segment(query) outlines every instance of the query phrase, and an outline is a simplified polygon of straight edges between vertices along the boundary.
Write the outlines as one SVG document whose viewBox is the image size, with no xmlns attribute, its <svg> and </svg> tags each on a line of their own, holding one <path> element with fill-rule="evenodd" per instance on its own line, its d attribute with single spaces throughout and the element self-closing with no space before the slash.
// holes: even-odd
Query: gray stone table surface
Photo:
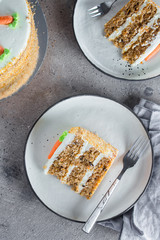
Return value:
<svg viewBox="0 0 160 240">
<path fill-rule="evenodd" d="M 97 239 L 102 240 L 117 240 L 120 234 L 102 226 L 96 225 L 91 233 L 87 235 L 81 231 L 82 224 L 73 222 L 62 218 L 53 213 L 49 210 L 37 199 L 30 186 L 26 177 L 24 169 L 24 149 L 27 136 L 31 128 L 35 121 L 47 108 L 63 98 L 80 94 L 94 94 L 110 98 L 127 105 L 132 108 L 138 102 L 141 97 L 160 103 L 160 77 L 147 81 L 135 82 L 119 80 L 108 76 L 102 73 L 98 70 L 85 58 L 78 45 L 75 38 L 72 26 L 72 17 L 75 1 L 71 0 L 39 0 L 48 24 L 49 42 L 46 56 L 43 64 L 40 70 L 34 79 L 22 91 L 0 103 L 0 240 L 27 240 L 31 239 L 40 240 L 66 240 L 75 239 L 80 240 L 84 239 L 89 240 Z"/>
</svg>

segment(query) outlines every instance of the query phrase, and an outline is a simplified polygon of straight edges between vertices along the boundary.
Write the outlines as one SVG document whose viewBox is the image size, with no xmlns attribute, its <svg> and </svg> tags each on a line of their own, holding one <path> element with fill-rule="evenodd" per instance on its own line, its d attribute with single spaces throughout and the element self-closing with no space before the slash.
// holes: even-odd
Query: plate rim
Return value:
<svg viewBox="0 0 160 240">
<path fill-rule="evenodd" d="M 98 223 L 102 223 L 104 222 L 120 216 L 129 211 L 136 203 L 145 192 L 150 182 L 152 176 L 153 170 L 153 148 L 149 134 L 142 121 L 133 111 L 132 109 L 124 104 L 110 98 L 104 97 L 97 94 L 78 94 L 80 95 L 71 96 L 63 98 L 58 101 L 57 101 L 46 109 L 46 110 L 41 113 L 39 117 L 35 120 L 32 126 L 27 135 L 25 142 L 23 154 L 23 158 L 24 170 L 26 176 L 29 184 L 33 192 L 38 199 L 45 207 L 58 216 L 63 217 L 63 218 L 74 222 L 81 223 L 85 223 L 85 221 L 76 220 L 68 217 L 66 217 L 56 212 L 46 205 L 40 198 L 33 188 L 30 180 L 28 174 L 26 164 L 26 149 L 28 141 L 29 138 L 32 131 L 36 124 L 44 114 L 57 105 L 62 102 L 73 98 L 80 97 L 96 97 L 105 99 L 113 102 L 116 103 L 125 108 L 136 117 L 136 119 L 140 122 L 144 129 L 148 137 L 151 149 L 151 168 L 150 175 L 144 189 L 143 190 L 139 196 L 134 202 L 134 203 L 125 210 L 121 212 L 122 213 L 116 215 L 111 218 L 109 218 L 102 220 L 96 222 Z"/>
<path fill-rule="evenodd" d="M 77 5 L 80 0 L 77 0 L 74 6 L 74 8 L 72 18 L 72 25 L 76 41 L 81 51 L 85 57 L 92 65 L 93 66 L 102 73 L 110 77 L 113 77 L 114 79 L 126 81 L 130 81 L 137 82 L 144 81 L 153 80 L 157 80 L 158 77 L 160 77 L 160 74 L 159 74 L 156 76 L 148 78 L 142 79 L 129 79 L 125 78 L 117 77 L 106 72 L 101 69 L 92 62 L 87 56 L 82 49 L 79 43 L 78 38 L 75 31 L 75 11 L 77 7 Z"/>
</svg>

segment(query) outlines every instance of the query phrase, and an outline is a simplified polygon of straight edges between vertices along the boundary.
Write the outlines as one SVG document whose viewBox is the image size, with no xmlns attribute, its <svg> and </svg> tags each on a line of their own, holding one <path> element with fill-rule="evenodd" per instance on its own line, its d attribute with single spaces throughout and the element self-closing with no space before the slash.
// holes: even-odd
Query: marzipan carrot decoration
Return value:
<svg viewBox="0 0 160 240">
<path fill-rule="evenodd" d="M 65 133 L 64 131 L 62 135 L 61 135 L 59 139 L 54 145 L 51 151 L 48 156 L 48 160 L 49 159 L 53 156 L 54 153 L 61 144 L 66 136 L 67 136 L 68 132 L 66 130 Z"/>
<path fill-rule="evenodd" d="M 0 16 L 0 25 L 8 25 L 12 23 L 14 19 L 13 16 Z"/>
<path fill-rule="evenodd" d="M 8 25 L 10 28 L 15 29 L 19 21 L 19 17 L 18 13 L 15 13 L 11 16 L 0 16 L 0 25 Z"/>
<path fill-rule="evenodd" d="M 1 45 L 0 47 L 0 55 L 1 55 L 4 53 L 4 49 Z"/>
<path fill-rule="evenodd" d="M 149 60 L 154 56 L 160 51 L 160 44 L 145 58 L 145 61 L 148 61 Z"/>
<path fill-rule="evenodd" d="M 48 154 L 48 159 L 50 159 L 53 155 L 56 150 L 60 145 L 62 142 L 61 143 L 58 139 L 57 141 L 54 145 L 49 155 Z"/>
</svg>

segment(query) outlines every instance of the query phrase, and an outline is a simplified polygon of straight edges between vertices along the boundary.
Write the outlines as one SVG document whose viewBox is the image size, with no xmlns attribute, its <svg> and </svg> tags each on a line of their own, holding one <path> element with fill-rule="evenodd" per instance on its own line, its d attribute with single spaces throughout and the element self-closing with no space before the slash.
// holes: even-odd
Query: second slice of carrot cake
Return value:
<svg viewBox="0 0 160 240">
<path fill-rule="evenodd" d="M 105 24 L 105 34 L 108 40 L 112 41 L 115 46 L 121 49 L 122 53 L 122 58 L 127 61 L 131 64 L 138 64 L 142 62 L 147 59 L 147 58 L 159 46 L 160 42 L 160 7 L 150 0 L 130 0 L 110 21 Z"/>
</svg>

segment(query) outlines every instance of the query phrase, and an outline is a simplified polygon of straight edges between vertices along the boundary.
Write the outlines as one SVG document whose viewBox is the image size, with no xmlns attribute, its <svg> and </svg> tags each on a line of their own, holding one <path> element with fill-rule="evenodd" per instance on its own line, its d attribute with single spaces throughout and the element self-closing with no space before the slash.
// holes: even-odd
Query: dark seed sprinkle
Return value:
<svg viewBox="0 0 160 240">
<path fill-rule="evenodd" d="M 92 162 L 89 162 L 90 166 L 94 166 Z"/>
</svg>

